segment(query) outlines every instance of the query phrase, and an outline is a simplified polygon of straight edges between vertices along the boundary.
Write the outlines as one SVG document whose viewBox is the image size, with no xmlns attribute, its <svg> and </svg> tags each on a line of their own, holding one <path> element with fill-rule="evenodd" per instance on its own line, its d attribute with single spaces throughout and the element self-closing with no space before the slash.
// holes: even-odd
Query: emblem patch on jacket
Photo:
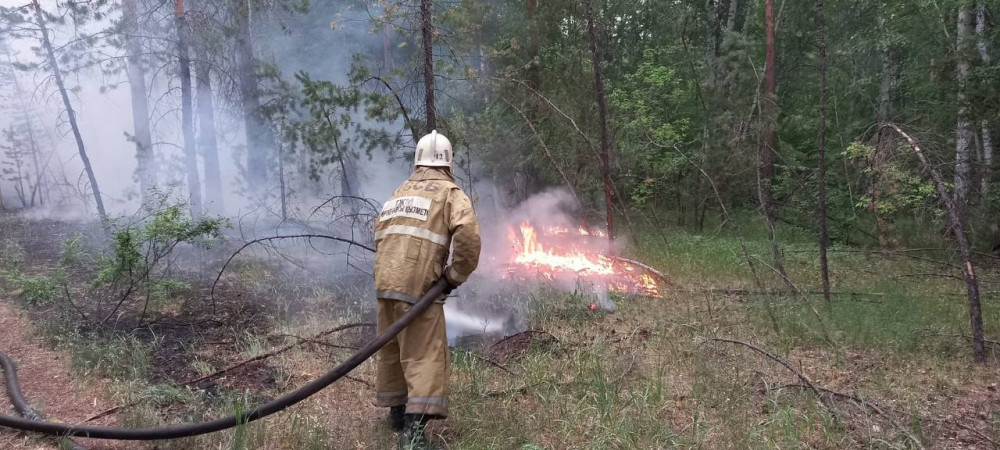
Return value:
<svg viewBox="0 0 1000 450">
<path fill-rule="evenodd" d="M 394 218 L 401 217 L 416 219 L 423 221 L 427 221 L 432 201 L 430 198 L 415 196 L 407 196 L 393 199 L 385 203 L 384 207 L 380 214 L 379 222 L 383 222 Z"/>
</svg>

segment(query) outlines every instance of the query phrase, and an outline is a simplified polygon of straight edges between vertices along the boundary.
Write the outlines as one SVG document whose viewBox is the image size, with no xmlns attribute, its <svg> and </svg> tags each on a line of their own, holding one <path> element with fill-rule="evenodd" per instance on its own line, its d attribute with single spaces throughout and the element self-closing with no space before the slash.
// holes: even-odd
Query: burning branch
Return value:
<svg viewBox="0 0 1000 450">
<path fill-rule="evenodd" d="M 512 275 L 525 278 L 535 276 L 548 280 L 584 279 L 617 292 L 636 293 L 660 298 L 659 286 L 653 275 L 667 281 L 663 274 L 644 264 L 638 264 L 630 260 L 606 256 L 604 244 L 596 245 L 591 238 L 604 238 L 608 235 L 603 230 L 580 227 L 576 229 L 560 226 L 537 228 L 529 222 L 523 222 L 517 229 L 509 228 L 509 239 L 515 251 L 508 265 L 506 277 Z"/>
</svg>

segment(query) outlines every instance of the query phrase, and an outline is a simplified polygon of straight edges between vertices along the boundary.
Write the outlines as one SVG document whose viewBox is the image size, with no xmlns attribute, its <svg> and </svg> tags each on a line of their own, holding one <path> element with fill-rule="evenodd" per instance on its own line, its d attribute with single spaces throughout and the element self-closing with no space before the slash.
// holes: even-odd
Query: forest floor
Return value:
<svg viewBox="0 0 1000 450">
<path fill-rule="evenodd" d="M 641 234 L 629 256 L 648 263 L 672 278 L 661 298 L 617 297 L 618 311 L 611 314 L 588 310 L 585 295 L 544 290 L 535 293 L 529 332 L 493 345 L 454 351 L 450 419 L 433 423 L 428 434 L 445 448 L 593 448 L 1000 448 L 1000 300 L 1000 263 L 985 256 L 980 266 L 990 363 L 974 365 L 964 336 L 969 330 L 963 286 L 945 251 L 928 250 L 874 254 L 855 247 L 834 247 L 831 259 L 836 297 L 827 305 L 815 294 L 790 294 L 762 263 L 771 252 L 763 238 L 747 236 L 748 248 L 762 275 L 763 290 L 753 281 L 737 237 L 672 231 L 670 235 Z M 127 314 L 109 331 L 85 325 L 62 301 L 62 282 L 82 306 L 90 274 L 86 269 L 56 276 L 65 241 L 94 231 L 78 225 L 0 216 L 0 349 L 18 362 L 27 398 L 47 416 L 68 423 L 107 413 L 91 423 L 141 427 L 228 415 L 313 380 L 372 335 L 365 327 L 312 339 L 270 357 L 215 376 L 216 372 L 344 324 L 371 321 L 364 308 L 336 306 L 361 301 L 350 291 L 286 281 L 281 269 L 256 259 L 233 268 L 217 298 L 218 315 L 210 313 L 209 288 L 228 248 L 187 263 L 194 268 L 171 274 L 186 284 L 155 303 L 141 327 Z M 197 438 L 148 444 L 148 448 L 384 449 L 395 443 L 373 401 L 374 366 L 369 360 L 344 380 L 285 412 L 238 429 Z M 793 230 L 785 230 L 783 246 L 789 275 L 803 292 L 815 291 L 816 247 Z M 3 431 L 0 442 L 5 448 L 55 448 L 55 442 Z M 746 347 L 712 338 L 744 341 L 787 361 L 793 371 Z M 804 383 L 824 390 L 819 398 Z M 84 244 L 83 253 L 99 251 Z"/>
</svg>

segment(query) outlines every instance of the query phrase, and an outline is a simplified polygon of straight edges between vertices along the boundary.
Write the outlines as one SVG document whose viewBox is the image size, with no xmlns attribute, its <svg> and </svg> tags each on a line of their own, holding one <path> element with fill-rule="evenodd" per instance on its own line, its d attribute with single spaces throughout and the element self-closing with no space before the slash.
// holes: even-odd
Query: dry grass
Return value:
<svg viewBox="0 0 1000 450">
<path fill-rule="evenodd" d="M 814 296 L 755 295 L 732 290 L 756 288 L 735 240 L 724 235 L 710 238 L 678 234 L 667 240 L 651 238 L 636 257 L 671 275 L 679 283 L 664 292 L 664 298 L 619 298 L 618 313 L 607 315 L 587 310 L 583 297 L 544 290 L 535 296 L 531 328 L 546 331 L 497 353 L 506 371 L 483 361 L 491 351 L 455 352 L 452 380 L 452 417 L 429 428 L 435 442 L 452 449 L 765 448 L 914 448 L 913 435 L 927 448 L 993 448 L 1000 439 L 1000 388 L 996 361 L 984 366 L 972 364 L 966 343 L 958 336 L 968 329 L 961 284 L 946 278 L 913 276 L 930 272 L 949 273 L 939 265 L 903 257 L 883 258 L 840 248 L 833 255 L 835 290 L 859 294 L 839 296 L 828 306 Z M 247 404 L 269 399 L 311 380 L 348 355 L 349 350 L 309 344 L 224 376 L 205 389 L 185 389 L 163 380 L 152 382 L 135 369 L 150 358 L 164 342 L 113 341 L 84 344 L 70 340 L 60 343 L 61 352 L 75 363 L 78 378 L 103 380 L 106 394 L 117 403 L 141 402 L 114 416 L 118 423 L 136 426 L 196 420 L 237 412 Z M 193 439 L 128 447 L 132 448 L 390 449 L 395 441 L 383 423 L 385 411 L 374 407 L 374 365 L 368 361 L 352 374 L 356 380 L 343 380 L 290 410 L 242 428 Z M 329 320 L 330 297 L 353 305 L 366 300 L 312 286 L 292 294 L 277 291 L 267 267 L 244 263 L 224 280 L 229 291 L 244 289 L 248 296 L 279 296 L 269 319 L 270 331 L 234 329 L 217 344 L 191 343 L 181 373 L 199 376 L 296 340 L 290 336 L 309 336 L 342 323 L 360 321 L 356 315 Z M 800 382 L 792 372 L 742 347 L 705 341 L 717 337 L 744 340 L 783 357 L 816 385 L 875 404 L 893 420 L 845 398 L 829 399 L 827 407 L 807 390 L 791 386 Z M 786 244 L 787 265 L 794 280 L 813 280 L 816 269 L 813 245 Z M 1000 327 L 1000 307 L 994 294 L 985 298 L 986 329 L 994 335 Z M 981 271 L 985 292 L 996 291 L 997 267 L 985 264 Z M 357 334 L 332 336 L 331 342 L 351 346 L 365 338 Z M 11 251 L 19 271 L 33 256 Z M 770 252 L 761 241 L 750 241 L 751 251 L 760 256 Z M 765 284 L 781 286 L 774 277 L 765 272 Z M 802 290 L 816 289 L 812 282 L 803 282 Z M 18 247 L 6 239 L 5 249 Z"/>
</svg>

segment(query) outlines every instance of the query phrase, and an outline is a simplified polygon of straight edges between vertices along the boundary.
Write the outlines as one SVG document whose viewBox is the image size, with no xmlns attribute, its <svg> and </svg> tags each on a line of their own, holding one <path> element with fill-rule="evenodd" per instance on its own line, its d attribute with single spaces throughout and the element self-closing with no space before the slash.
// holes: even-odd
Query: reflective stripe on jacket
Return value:
<svg viewBox="0 0 1000 450">
<path fill-rule="evenodd" d="M 392 299 L 415 303 L 442 274 L 455 286 L 463 284 L 477 267 L 481 249 L 479 226 L 470 199 L 454 182 L 449 172 L 438 168 L 418 167 L 410 178 L 399 188 L 385 205 L 376 221 L 375 234 L 376 247 L 375 274 L 376 296 L 382 299 Z M 449 252 L 449 246 L 453 247 L 451 264 L 445 268 Z"/>
</svg>

